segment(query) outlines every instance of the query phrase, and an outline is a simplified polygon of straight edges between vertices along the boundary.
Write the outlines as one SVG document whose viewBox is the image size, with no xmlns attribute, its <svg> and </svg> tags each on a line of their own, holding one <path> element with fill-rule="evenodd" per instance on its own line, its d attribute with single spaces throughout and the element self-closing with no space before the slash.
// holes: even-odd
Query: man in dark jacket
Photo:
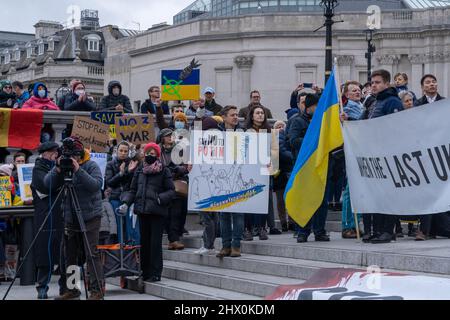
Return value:
<svg viewBox="0 0 450 320">
<path fill-rule="evenodd" d="M 116 81 L 111 81 L 108 86 L 108 91 L 109 95 L 103 97 L 99 107 L 99 111 L 121 111 L 125 113 L 134 113 L 131 105 L 130 100 L 127 96 L 122 94 L 122 86 L 120 82 Z"/>
<path fill-rule="evenodd" d="M 43 143 L 39 148 L 40 157 L 36 160 L 32 178 L 31 188 L 33 196 L 34 214 L 34 230 L 36 235 L 53 206 L 52 212 L 38 237 L 34 249 L 34 254 L 37 273 L 37 283 L 38 299 L 43 300 L 48 299 L 48 286 L 54 265 L 59 265 L 61 270 L 64 264 L 61 258 L 60 252 L 62 248 L 61 243 L 64 227 L 63 216 L 61 210 L 61 197 L 56 204 L 58 190 L 50 191 L 49 187 L 45 185 L 44 178 L 54 166 L 58 153 L 58 144 L 51 142 Z M 60 295 L 64 294 L 66 290 L 66 274 L 62 272 L 59 281 Z"/>
<path fill-rule="evenodd" d="M 141 106 L 140 109 L 140 113 L 145 114 L 156 114 L 157 108 L 157 107 L 161 107 L 165 115 L 169 115 L 170 113 L 169 107 L 167 103 L 161 101 L 161 92 L 160 87 L 156 86 L 151 86 L 148 91 L 149 97 Z"/>
<path fill-rule="evenodd" d="M 438 92 L 438 85 L 437 80 L 435 76 L 431 74 L 426 74 L 428 75 L 423 76 L 421 80 L 421 85 L 424 96 L 420 99 L 416 101 L 415 106 L 419 106 L 435 102 L 441 100 L 445 99 L 445 97 L 440 96 Z"/>
<path fill-rule="evenodd" d="M 87 96 L 85 85 L 80 81 L 74 81 L 71 94 L 65 96 L 64 105 L 63 110 L 68 111 L 86 111 L 91 112 L 96 110 L 96 106 L 94 102 Z"/>
<path fill-rule="evenodd" d="M 205 108 L 210 111 L 215 115 L 220 115 L 221 111 L 222 111 L 223 107 L 216 102 L 215 99 L 215 91 L 212 87 L 208 87 L 204 90 L 205 102 Z"/>
<path fill-rule="evenodd" d="M 247 119 L 247 117 L 250 111 L 253 107 L 258 106 L 262 107 L 265 111 L 268 120 L 269 119 L 273 119 L 272 113 L 271 113 L 270 109 L 267 108 L 261 105 L 261 96 L 260 92 L 255 90 L 251 92 L 250 96 L 251 102 L 247 107 L 243 108 L 239 111 L 239 118 L 242 118 Z"/>
<path fill-rule="evenodd" d="M 73 142 L 73 150 L 72 163 L 73 165 L 72 184 L 81 209 L 81 216 L 86 226 L 86 233 L 88 244 L 85 244 L 77 216 L 74 210 L 71 197 L 69 195 L 63 204 L 65 223 L 65 245 L 66 267 L 78 265 L 78 259 L 81 248 L 84 248 L 85 255 L 87 260 L 91 294 L 89 300 L 99 300 L 103 298 L 102 287 L 103 289 L 103 272 L 98 249 L 100 224 L 103 211 L 101 190 L 103 185 L 103 178 L 100 169 L 96 163 L 90 160 L 90 156 L 89 151 L 85 150 L 83 145 L 79 139 L 75 138 L 70 138 Z M 44 185 L 52 191 L 58 190 L 65 185 L 65 175 L 60 166 L 60 159 L 58 159 L 56 166 L 45 176 Z M 76 288 L 69 290 L 57 299 L 60 300 L 67 300 L 78 299 L 82 293 Z M 89 255 L 87 245 L 88 245 L 92 254 L 92 260 Z"/>
<path fill-rule="evenodd" d="M 372 73 L 372 94 L 376 97 L 376 101 L 372 111 L 369 115 L 369 119 L 377 118 L 401 111 L 403 110 L 403 105 L 399 97 L 396 89 L 390 86 L 391 76 L 389 72 L 385 70 L 377 70 Z M 383 243 L 388 243 L 395 239 L 394 230 L 395 223 L 397 218 L 393 215 L 375 214 L 373 216 L 373 222 L 374 236 L 366 240 L 374 244 Z M 364 222 L 366 229 L 366 224 L 368 215 L 363 215 L 367 216 Z"/>
</svg>

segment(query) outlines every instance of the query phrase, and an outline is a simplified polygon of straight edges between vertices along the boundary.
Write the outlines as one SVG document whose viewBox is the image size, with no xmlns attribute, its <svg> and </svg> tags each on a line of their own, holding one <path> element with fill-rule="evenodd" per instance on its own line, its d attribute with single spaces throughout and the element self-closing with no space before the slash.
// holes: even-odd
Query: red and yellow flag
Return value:
<svg viewBox="0 0 450 320">
<path fill-rule="evenodd" d="M 32 150 L 37 149 L 40 143 L 40 135 L 43 123 L 43 110 L 24 110 L 0 109 L 0 147 L 21 148 L 21 149 Z"/>
</svg>

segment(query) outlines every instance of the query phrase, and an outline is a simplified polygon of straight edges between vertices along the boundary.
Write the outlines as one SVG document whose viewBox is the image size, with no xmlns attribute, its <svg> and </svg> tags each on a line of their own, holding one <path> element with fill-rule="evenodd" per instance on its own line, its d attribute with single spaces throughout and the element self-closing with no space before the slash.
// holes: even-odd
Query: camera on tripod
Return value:
<svg viewBox="0 0 450 320">
<path fill-rule="evenodd" d="M 73 162 L 72 158 L 76 156 L 83 156 L 81 151 L 75 149 L 75 140 L 72 138 L 67 138 L 62 141 L 62 145 L 59 151 L 60 155 L 60 160 L 59 165 L 62 172 L 66 175 L 70 175 L 72 174 L 74 169 Z"/>
</svg>

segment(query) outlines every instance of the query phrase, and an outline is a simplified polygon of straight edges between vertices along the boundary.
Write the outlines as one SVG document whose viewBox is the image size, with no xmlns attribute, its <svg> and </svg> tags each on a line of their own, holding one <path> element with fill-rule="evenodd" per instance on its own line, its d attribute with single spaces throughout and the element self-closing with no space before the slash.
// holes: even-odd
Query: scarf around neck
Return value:
<svg viewBox="0 0 450 320">
<path fill-rule="evenodd" d="M 144 163 L 143 172 L 146 175 L 150 175 L 160 173 L 162 170 L 163 166 L 160 160 L 158 160 L 150 166 L 148 163 Z"/>
</svg>

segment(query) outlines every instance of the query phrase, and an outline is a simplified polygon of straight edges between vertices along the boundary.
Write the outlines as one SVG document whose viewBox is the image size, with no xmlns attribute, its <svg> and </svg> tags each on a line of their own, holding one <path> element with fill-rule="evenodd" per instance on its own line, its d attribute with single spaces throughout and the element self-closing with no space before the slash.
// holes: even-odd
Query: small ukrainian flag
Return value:
<svg viewBox="0 0 450 320">
<path fill-rule="evenodd" d="M 326 85 L 311 123 L 302 144 L 300 152 L 286 189 L 285 196 L 286 207 L 291 217 L 302 227 L 306 226 L 322 203 L 324 199 L 327 180 L 329 153 L 335 149 L 343 145 L 344 141 L 339 116 L 339 97 L 335 75 L 335 71 L 333 71 Z"/>
<path fill-rule="evenodd" d="M 196 100 L 200 98 L 200 69 L 194 69 L 189 77 L 183 80 L 180 80 L 180 77 L 183 71 L 184 70 L 163 70 L 161 78 L 161 91 L 162 95 L 161 98 L 163 101 L 190 100 Z"/>
</svg>

